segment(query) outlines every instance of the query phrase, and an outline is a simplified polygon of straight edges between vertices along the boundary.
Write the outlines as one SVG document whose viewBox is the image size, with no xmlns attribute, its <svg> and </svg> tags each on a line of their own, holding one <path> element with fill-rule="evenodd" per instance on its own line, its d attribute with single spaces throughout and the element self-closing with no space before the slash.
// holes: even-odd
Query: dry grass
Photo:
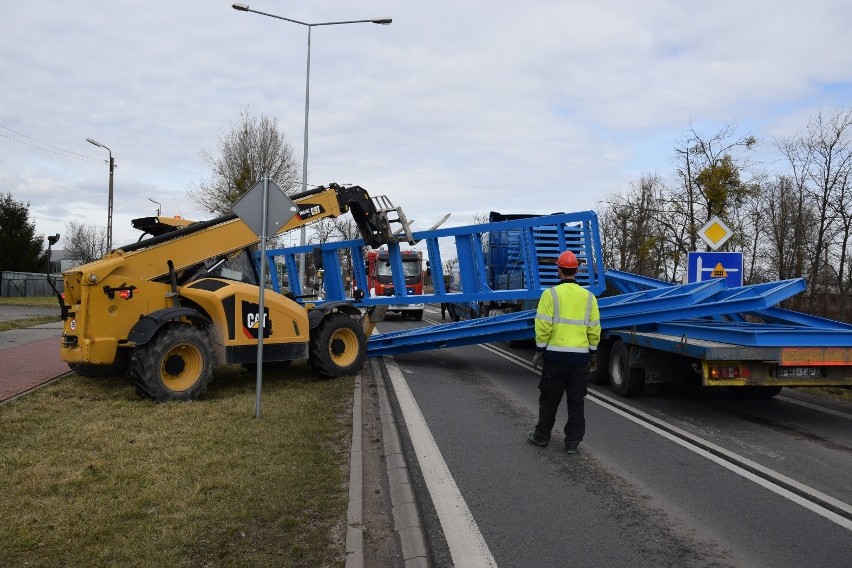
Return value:
<svg viewBox="0 0 852 568">
<path fill-rule="evenodd" d="M 12 320 L 3 322 L 0 322 L 0 332 L 15 329 L 28 328 L 43 324 L 56 322 L 60 320 L 58 316 L 34 316 L 28 318 Z"/>
<path fill-rule="evenodd" d="M 155 404 L 139 400 L 125 380 L 70 377 L 0 407 L 0 474 L 5 486 L 0 495 L 0 566 L 330 566 L 343 564 L 353 379 L 319 380 L 303 365 L 294 364 L 289 370 L 264 376 L 262 418 L 255 419 L 255 375 L 235 368 L 221 369 L 204 400 L 190 403 Z"/>
<path fill-rule="evenodd" d="M 800 387 L 798 390 L 819 396 L 830 398 L 852 401 L 852 388 L 845 386 L 835 386 L 831 387 Z"/>
<path fill-rule="evenodd" d="M 0 305 L 36 306 L 53 307 L 57 307 L 57 311 L 59 308 L 58 299 L 54 296 L 47 296 L 43 297 L 0 297 Z"/>
</svg>

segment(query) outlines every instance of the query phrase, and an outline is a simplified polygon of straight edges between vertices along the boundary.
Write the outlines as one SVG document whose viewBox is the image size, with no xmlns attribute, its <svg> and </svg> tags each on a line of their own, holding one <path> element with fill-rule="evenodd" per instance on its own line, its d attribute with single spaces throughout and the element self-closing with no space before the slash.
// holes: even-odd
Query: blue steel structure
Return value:
<svg viewBox="0 0 852 568">
<path fill-rule="evenodd" d="M 617 393 L 628 396 L 637 394 L 645 383 L 670 382 L 683 375 L 700 375 L 704 385 L 749 386 L 772 395 L 783 386 L 836 384 L 852 385 L 852 325 L 774 307 L 780 302 L 806 289 L 803 278 L 727 289 L 723 279 L 679 285 L 604 268 L 596 214 L 590 211 L 514 219 L 484 224 L 412 233 L 416 243 L 425 242 L 431 267 L 442 267 L 442 243 L 451 242 L 459 264 L 458 290 L 447 290 L 441 272 L 432 270 L 433 293 L 408 297 L 404 283 L 399 244 L 388 244 L 395 296 L 353 298 L 341 265 L 342 257 L 352 258 L 351 279 L 360 290 L 368 287 L 363 261 L 364 242 L 360 240 L 269 250 L 268 255 L 273 288 L 280 291 L 276 260 L 283 259 L 297 301 L 351 303 L 362 308 L 403 303 L 467 303 L 528 300 L 538 300 L 543 290 L 556 283 L 555 260 L 561 250 L 573 250 L 582 263 L 577 281 L 598 296 L 603 337 L 598 354 L 599 380 L 609 379 Z M 370 336 L 367 347 L 368 355 L 377 356 L 499 341 L 530 339 L 534 336 L 534 309 Z M 295 256 L 318 248 L 324 270 L 322 299 L 301 298 Z M 485 260 L 485 234 L 503 231 L 518 236 L 509 248 L 514 251 L 498 290 Z"/>
<path fill-rule="evenodd" d="M 431 272 L 433 293 L 409 297 L 406 291 L 399 243 L 387 244 L 394 282 L 395 296 L 369 297 L 357 300 L 352 297 L 351 287 L 346 285 L 341 258 L 353 259 L 351 276 L 358 289 L 367 290 L 367 277 L 363 262 L 365 243 L 362 239 L 320 244 L 267 250 L 272 286 L 276 292 L 281 292 L 281 280 L 278 268 L 281 258 L 288 274 L 289 290 L 298 300 L 317 304 L 334 301 L 344 301 L 365 307 L 411 302 L 415 303 L 470 302 L 505 299 L 538 299 L 543 289 L 557 283 L 555 261 L 562 250 L 573 250 L 582 264 L 577 280 L 598 296 L 606 287 L 603 257 L 598 236 L 598 221 L 595 212 L 585 211 L 434 230 L 414 232 L 412 236 L 417 243 L 425 242 L 430 265 L 439 269 Z M 489 285 L 484 262 L 483 235 L 495 231 L 516 231 L 519 235 L 517 258 L 513 263 L 514 269 L 522 278 L 513 279 L 513 287 L 495 289 Z M 293 276 L 298 273 L 296 258 L 301 253 L 311 254 L 318 248 L 324 272 L 322 299 L 304 298 L 299 279 Z M 457 259 L 461 277 L 459 290 L 447 290 L 440 269 L 443 264 L 441 242 L 451 242 Z"/>
</svg>

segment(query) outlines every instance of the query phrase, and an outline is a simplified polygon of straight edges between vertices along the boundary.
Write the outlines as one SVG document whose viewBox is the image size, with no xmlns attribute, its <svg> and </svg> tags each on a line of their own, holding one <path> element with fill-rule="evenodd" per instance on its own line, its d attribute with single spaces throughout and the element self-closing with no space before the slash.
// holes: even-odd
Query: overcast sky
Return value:
<svg viewBox="0 0 852 568">
<path fill-rule="evenodd" d="M 351 183 L 391 198 L 421 230 L 450 211 L 449 226 L 469 223 L 473 215 L 490 211 L 543 213 L 594 209 L 599 198 L 626 190 L 644 172 L 670 173 L 673 148 L 691 126 L 709 135 L 732 120 L 762 141 L 762 152 L 771 153 L 771 137 L 794 135 L 820 109 L 849 108 L 852 101 L 852 3 L 847 0 L 745 0 L 708 2 L 607 0 L 510 2 L 503 0 L 396 2 L 388 0 L 249 1 L 253 9 L 311 23 L 390 17 L 393 25 L 355 24 L 312 28 L 308 184 Z M 40 234 L 64 233 L 67 221 L 79 220 L 106 226 L 108 152 L 85 142 L 90 137 L 110 147 L 115 158 L 114 245 L 137 239 L 129 219 L 156 214 L 158 201 L 164 214 L 208 219 L 188 198 L 187 189 L 209 174 L 198 157 L 201 149 L 217 149 L 217 136 L 234 124 L 243 108 L 278 119 L 300 162 L 303 148 L 307 27 L 233 9 L 229 0 L 132 1 L 0 0 L 0 191 L 31 204 L 31 216 Z"/>
</svg>

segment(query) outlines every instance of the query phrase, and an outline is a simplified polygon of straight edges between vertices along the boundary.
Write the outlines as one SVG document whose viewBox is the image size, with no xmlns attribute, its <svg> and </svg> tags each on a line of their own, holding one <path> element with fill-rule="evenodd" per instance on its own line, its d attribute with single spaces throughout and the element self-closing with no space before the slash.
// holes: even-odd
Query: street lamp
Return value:
<svg viewBox="0 0 852 568">
<path fill-rule="evenodd" d="M 48 249 L 47 253 L 48 259 L 48 266 L 47 273 L 49 277 L 51 270 L 51 265 L 52 257 L 51 250 L 52 246 L 58 242 L 60 238 L 60 234 L 58 233 L 47 237 L 48 243 Z"/>
<path fill-rule="evenodd" d="M 310 59 L 311 35 L 311 27 L 363 23 L 372 23 L 382 25 L 389 25 L 393 22 L 391 18 L 382 18 L 359 20 L 341 21 L 314 23 L 308 23 L 272 14 L 251 9 L 247 4 L 239 3 L 233 3 L 232 8 L 239 11 L 250 12 L 302 25 L 308 28 L 307 45 L 307 53 L 305 101 L 305 113 L 302 188 L 303 193 L 307 191 L 308 136 L 309 112 Z M 305 257 L 302 253 L 302 261 L 299 265 L 299 280 L 301 285 L 305 285 Z M 300 245 L 304 246 L 306 242 L 306 228 L 303 224 L 300 231 Z"/>
<path fill-rule="evenodd" d="M 86 141 L 96 146 L 104 148 L 109 151 L 109 178 L 108 201 L 107 245 L 106 249 L 109 253 L 112 249 L 111 245 L 112 241 L 112 228 L 113 206 L 113 177 L 115 166 L 114 160 L 110 149 L 106 146 L 91 138 L 86 138 Z"/>
</svg>

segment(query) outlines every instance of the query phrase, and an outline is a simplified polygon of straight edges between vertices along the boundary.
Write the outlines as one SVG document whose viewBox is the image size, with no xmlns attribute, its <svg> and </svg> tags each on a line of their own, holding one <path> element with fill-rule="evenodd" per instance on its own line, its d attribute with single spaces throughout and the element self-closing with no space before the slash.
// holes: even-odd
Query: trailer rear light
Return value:
<svg viewBox="0 0 852 568">
<path fill-rule="evenodd" d="M 714 366 L 710 367 L 710 376 L 714 379 L 727 379 L 750 378 L 751 374 L 749 368 L 744 366 L 742 367 L 734 365 L 729 366 Z"/>
</svg>

